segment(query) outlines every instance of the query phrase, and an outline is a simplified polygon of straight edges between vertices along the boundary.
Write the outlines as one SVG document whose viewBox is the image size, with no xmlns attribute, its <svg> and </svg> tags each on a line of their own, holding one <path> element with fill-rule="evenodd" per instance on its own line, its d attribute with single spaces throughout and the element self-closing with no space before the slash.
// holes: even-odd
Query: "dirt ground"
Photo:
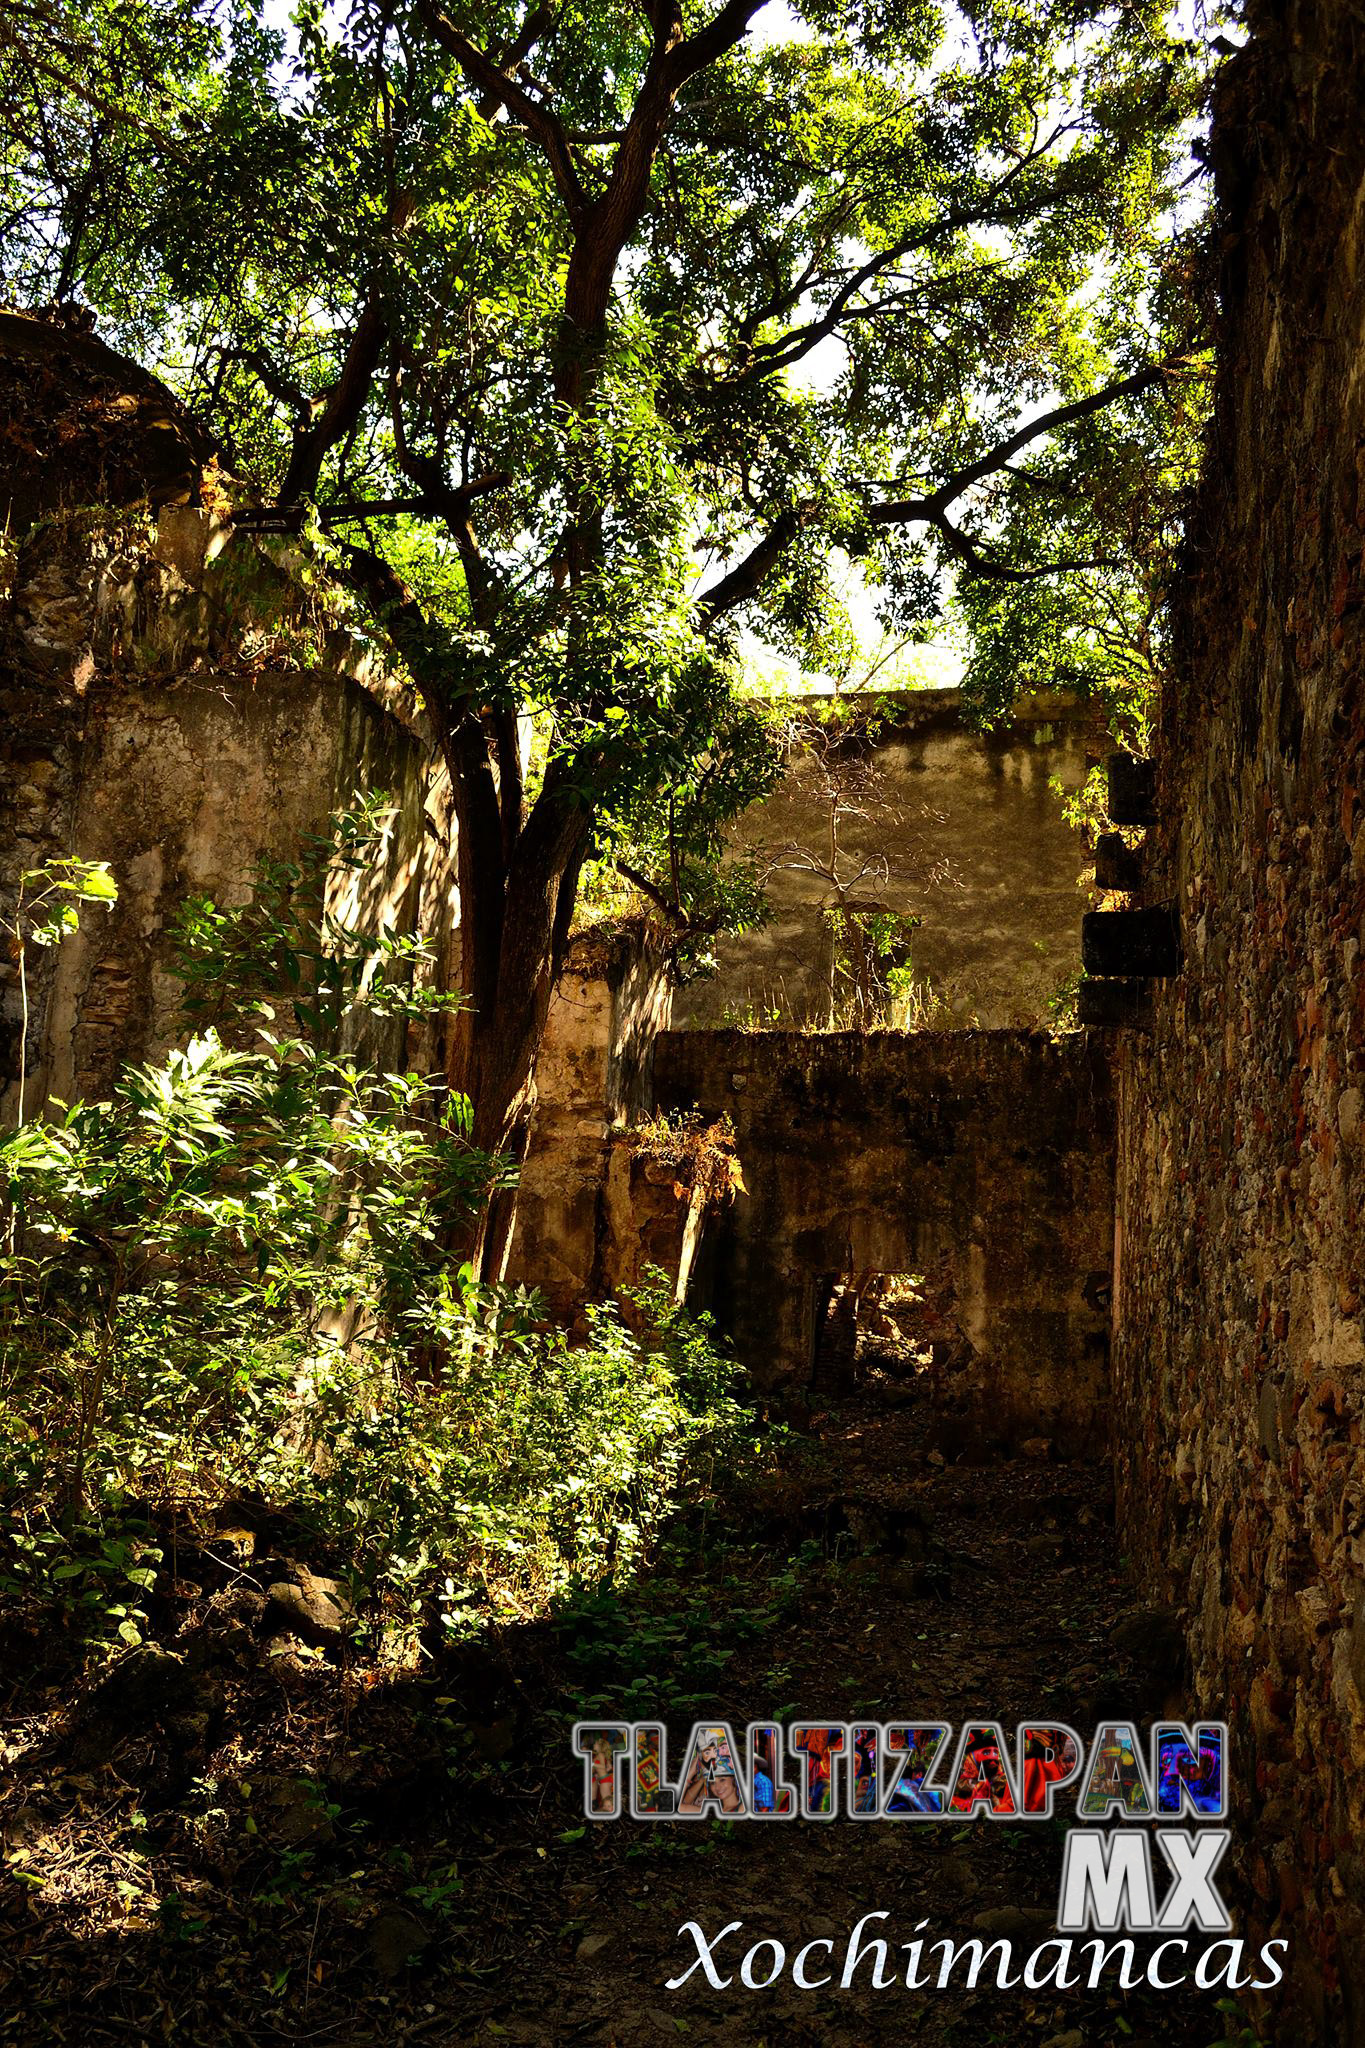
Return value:
<svg viewBox="0 0 1365 2048">
<path fill-rule="evenodd" d="M 656 2048 L 661 2041 L 836 2048 L 895 2042 L 1125 2048 L 1255 2042 L 1212 1992 L 873 1990 L 867 1965 L 848 1989 L 795 1990 L 787 1972 L 768 1990 L 664 1987 L 696 1954 L 679 1925 L 743 1923 L 728 1968 L 758 1939 L 834 1939 L 836 1960 L 860 1914 L 889 1913 L 866 1933 L 904 1940 L 1011 1936 L 1018 1959 L 1049 1935 L 1061 1871 L 1062 1825 L 794 1823 L 789 1826 L 586 1824 L 568 1728 L 576 1717 L 666 1718 L 675 1751 L 693 1718 L 994 1719 L 1062 1718 L 1085 1734 L 1106 1714 L 1141 1720 L 1179 1701 L 1179 1645 L 1158 1617 L 1111 1628 L 1135 1603 L 1117 1554 L 1104 1473 L 1038 1456 L 981 1465 L 959 1460 L 913 1399 L 868 1389 L 805 1417 L 779 1476 L 681 1526 L 626 1594 L 583 1594 L 560 1615 L 387 1675 L 343 1643 L 315 1652 L 262 1635 L 273 1529 L 247 1502 L 213 1534 L 178 1536 L 176 1591 L 151 1610 L 161 1650 L 137 1651 L 108 1673 L 76 1679 L 76 1649 L 14 1614 L 4 1636 L 0 2042 L 262 2044 L 288 2040 L 352 2048 L 475 2042 Z"/>
</svg>

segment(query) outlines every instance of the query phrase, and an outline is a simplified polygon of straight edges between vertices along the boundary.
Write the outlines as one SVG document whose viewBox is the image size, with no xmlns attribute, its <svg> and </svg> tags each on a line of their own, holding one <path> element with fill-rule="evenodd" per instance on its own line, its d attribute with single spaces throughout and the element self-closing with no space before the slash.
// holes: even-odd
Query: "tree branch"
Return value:
<svg viewBox="0 0 1365 2048">
<path fill-rule="evenodd" d="M 542 34 L 552 26 L 554 19 L 554 9 L 547 5 L 532 7 L 515 36 L 504 48 L 499 59 L 499 68 L 504 78 L 510 79 L 515 76 L 518 67 L 528 56 Z M 481 118 L 490 122 L 502 100 L 501 93 L 490 93 L 479 103 L 478 110 Z"/>
<path fill-rule="evenodd" d="M 676 0 L 664 0 L 650 11 L 654 26 L 653 48 L 641 87 L 612 161 L 605 192 L 589 206 L 579 223 L 567 276 L 564 308 L 567 327 L 583 335 L 594 334 L 605 320 L 619 256 L 643 214 L 654 162 L 680 90 L 694 75 L 738 43 L 764 0 L 728 0 L 711 22 L 689 39 L 681 36 L 681 12 Z M 570 360 L 561 379 L 561 395 L 573 404 L 581 387 L 581 374 Z"/>
<path fill-rule="evenodd" d="M 391 396 L 395 451 L 401 471 L 424 490 L 426 509 L 444 519 L 459 549 L 475 623 L 486 627 L 490 622 L 493 579 L 477 542 L 470 519 L 471 508 L 478 498 L 511 482 L 511 473 L 494 469 L 459 486 L 450 483 L 440 456 L 424 456 L 411 448 L 407 438 L 396 381 Z"/>
<path fill-rule="evenodd" d="M 754 15 L 766 4 L 766 0 L 728 0 L 711 22 L 689 38 L 672 44 L 667 57 L 670 89 L 674 94 L 692 77 L 725 54 L 743 38 Z"/>
<path fill-rule="evenodd" d="M 974 226 L 1000 227 L 1038 217 L 1039 205 L 1001 208 L 998 201 L 1025 169 L 1045 156 L 1068 129 L 1060 124 L 1041 143 L 1035 138 L 1034 144 L 971 205 L 949 208 L 943 214 L 874 255 L 846 278 L 827 308 L 808 323 L 755 348 L 755 360 L 741 374 L 739 382 L 754 374 L 764 374 L 798 359 L 837 328 L 852 296 L 896 261 L 945 237 Z M 815 256 L 800 279 L 785 293 L 777 295 L 745 317 L 737 331 L 749 342 L 760 324 L 795 305 L 811 284 Z M 1070 195 L 1057 190 L 1045 204 L 1062 204 Z M 856 210 L 857 200 L 849 202 L 849 210 Z"/>
<path fill-rule="evenodd" d="M 128 108 L 79 83 L 67 72 L 40 57 L 32 44 L 11 33 L 0 23 L 0 47 L 14 50 L 33 71 L 53 82 L 80 102 L 118 125 L 131 128 L 153 142 L 173 160 L 187 165 L 192 161 L 189 151 L 165 129 L 142 119 Z"/>
<path fill-rule="evenodd" d="M 518 717 L 515 710 L 502 708 L 490 712 L 486 720 L 496 757 L 498 770 L 498 794 L 505 863 L 510 864 L 523 821 L 524 786 Z"/>
<path fill-rule="evenodd" d="M 935 527 L 951 552 L 973 575 L 1023 584 L 1057 574 L 1116 568 L 1119 559 L 1108 556 L 1067 558 L 1019 567 L 992 556 L 950 519 L 946 508 L 970 486 L 1007 467 L 1010 458 L 1037 438 L 1160 382 L 1169 365 L 1150 365 L 1081 399 L 1056 408 L 1021 427 L 984 456 L 954 472 L 932 493 L 869 507 L 868 517 L 877 525 L 924 523 Z M 809 505 L 782 513 L 744 559 L 731 570 L 697 603 L 703 631 L 709 630 L 725 612 L 755 596 L 815 510 Z"/>
<path fill-rule="evenodd" d="M 1050 575 L 1121 566 L 1117 557 L 1066 558 L 1020 568 L 983 553 L 977 543 L 949 520 L 945 512 L 926 501 L 921 517 L 941 533 L 951 552 L 974 575 L 985 579 L 1023 584 L 1041 580 Z"/>
<path fill-rule="evenodd" d="M 813 507 L 797 507 L 781 514 L 748 554 L 698 601 L 703 630 L 709 629 L 722 614 L 756 594 L 783 554 L 810 517 Z"/>
<path fill-rule="evenodd" d="M 507 485 L 512 480 L 509 472 L 496 469 L 459 486 L 444 486 L 438 496 L 429 491 L 416 496 L 333 502 L 318 508 L 319 520 L 325 523 L 369 516 L 428 513 L 448 517 L 453 507 L 461 514 L 477 499 Z"/>
<path fill-rule="evenodd" d="M 238 361 L 245 363 L 254 373 L 264 388 L 281 403 L 291 408 L 296 418 L 307 413 L 309 402 L 303 389 L 294 383 L 275 366 L 263 350 L 232 348 L 217 346 L 214 351 L 223 362 Z"/>
<path fill-rule="evenodd" d="M 380 498 L 369 500 L 339 501 L 318 507 L 318 522 L 326 525 L 371 517 L 429 513 L 437 516 L 442 510 L 427 493 L 417 496 Z"/>
<path fill-rule="evenodd" d="M 664 892 L 642 872 L 625 860 L 616 856 L 610 856 L 610 864 L 618 874 L 665 915 L 671 923 L 687 926 L 686 916 L 677 905 L 670 901 Z"/>
<path fill-rule="evenodd" d="M 390 333 L 376 294 L 371 293 L 364 304 L 347 348 L 340 375 L 321 400 L 310 403 L 307 419 L 295 426 L 291 459 L 279 493 L 279 502 L 286 506 L 314 493 L 326 453 L 352 430 L 362 411 Z"/>
<path fill-rule="evenodd" d="M 539 143 L 547 159 L 556 186 L 571 221 L 576 224 L 583 216 L 587 201 L 562 125 L 553 109 L 524 90 L 446 16 L 434 0 L 417 0 L 417 13 L 433 38 L 457 61 L 468 79 L 493 101 L 508 108 Z"/>
<path fill-rule="evenodd" d="M 885 503 L 870 508 L 870 516 L 878 525 L 927 520 L 932 521 L 971 486 L 1004 468 L 1012 456 L 1038 438 L 1103 409 L 1122 398 L 1140 393 L 1161 381 L 1169 365 L 1156 363 L 1114 382 L 1085 397 L 1056 408 L 1030 421 L 975 461 L 950 474 L 934 491 L 926 496 Z"/>
</svg>

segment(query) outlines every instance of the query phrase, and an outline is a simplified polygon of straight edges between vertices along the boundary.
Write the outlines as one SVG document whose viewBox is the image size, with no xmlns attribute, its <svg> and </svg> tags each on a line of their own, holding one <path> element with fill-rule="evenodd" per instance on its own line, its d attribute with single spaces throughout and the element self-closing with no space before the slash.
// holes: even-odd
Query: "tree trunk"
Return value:
<svg viewBox="0 0 1365 2048">
<path fill-rule="evenodd" d="M 525 1155 L 534 1105 L 535 1068 L 553 991 L 564 959 L 581 867 L 591 844 L 592 812 L 582 790 L 585 763 L 551 764 L 536 800 L 526 809 L 514 717 L 451 694 L 447 668 L 419 606 L 393 569 L 370 551 L 351 547 L 347 557 L 355 578 L 410 668 L 439 736 L 450 778 L 457 836 L 457 880 L 461 911 L 461 986 L 467 1006 L 456 1018 L 446 1056 L 448 1080 L 471 1103 L 473 1144 L 518 1166 Z M 480 1278 L 498 1277 L 504 1265 L 514 1217 L 514 1199 L 496 1195 L 486 1205 L 473 1249 Z"/>
<path fill-rule="evenodd" d="M 579 874 L 591 838 L 588 813 L 546 787 L 514 842 L 505 865 L 479 833 L 478 810 L 457 778 L 455 790 L 462 925 L 462 975 L 468 1006 L 457 1019 L 447 1068 L 451 1085 L 470 1099 L 473 1144 L 517 1167 L 525 1158 L 535 1106 L 535 1070 L 554 987 L 563 964 Z M 497 1190 L 484 1208 L 473 1259 L 481 1279 L 498 1280 L 504 1271 L 515 1217 L 515 1190 Z"/>
</svg>

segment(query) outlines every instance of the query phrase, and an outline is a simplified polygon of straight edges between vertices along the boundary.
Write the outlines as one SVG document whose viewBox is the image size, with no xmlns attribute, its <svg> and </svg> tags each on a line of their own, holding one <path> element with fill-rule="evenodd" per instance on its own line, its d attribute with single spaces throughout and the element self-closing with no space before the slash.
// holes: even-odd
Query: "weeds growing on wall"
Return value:
<svg viewBox="0 0 1365 2048">
<path fill-rule="evenodd" d="M 726 1204 L 746 1189 L 742 1169 L 736 1150 L 733 1123 L 727 1115 L 710 1122 L 698 1110 L 659 1112 L 633 1127 L 625 1136 L 632 1149 L 674 1174 L 674 1193 L 680 1201 L 697 1194 L 716 1204 Z"/>
<path fill-rule="evenodd" d="M 143 1599 L 165 1567 L 163 1529 L 245 1494 L 288 1525 L 294 1547 L 351 1575 L 368 1622 L 462 1630 L 497 1612 L 531 1612 L 563 1581 L 628 1569 L 687 1480 L 696 1449 L 742 1438 L 745 1416 L 728 1395 L 729 1371 L 704 1332 L 658 1288 L 640 1295 L 628 1328 L 614 1304 L 590 1308 L 584 1343 L 545 1327 L 526 1292 L 482 1286 L 449 1255 L 450 1236 L 503 1169 L 469 1145 L 467 1105 L 436 1078 L 377 1070 L 329 1047 L 365 1002 L 420 1004 L 421 948 L 359 938 L 325 910 L 320 848 L 299 865 L 262 864 L 251 903 L 233 911 L 199 898 L 180 926 L 192 1002 L 217 1014 L 159 1062 L 125 1070 L 107 1101 L 52 1105 L 0 1141 L 0 1490 L 13 1515 L 0 1555 L 0 1593 L 56 1602 L 92 1636 L 141 1640 Z M 341 819 L 328 845 L 358 861 L 383 818 Z"/>
<path fill-rule="evenodd" d="M 61 856 L 20 874 L 15 900 L 5 920 L 5 937 L 17 964 L 20 1005 L 18 1048 L 17 1122 L 22 1124 L 25 1116 L 30 1015 L 29 963 L 34 949 L 52 949 L 78 928 L 81 904 L 99 903 L 108 909 L 117 898 L 117 889 L 106 863 Z"/>
</svg>

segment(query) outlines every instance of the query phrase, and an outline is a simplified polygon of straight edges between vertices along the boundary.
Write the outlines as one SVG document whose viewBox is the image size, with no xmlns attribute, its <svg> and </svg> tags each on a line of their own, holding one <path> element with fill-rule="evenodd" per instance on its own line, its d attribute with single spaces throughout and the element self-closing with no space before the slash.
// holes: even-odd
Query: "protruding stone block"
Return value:
<svg viewBox="0 0 1365 2048">
<path fill-rule="evenodd" d="M 1172 905 L 1165 905 L 1139 909 L 1091 912 L 1083 916 L 1081 936 L 1082 964 L 1087 975 L 1122 976 L 1143 979 L 1166 977 L 1180 972 L 1180 951 L 1177 924 Z"/>
<path fill-rule="evenodd" d="M 1148 826 L 1156 821 L 1155 792 L 1155 763 L 1126 753 L 1116 753 L 1107 759 L 1108 796 L 1107 809 L 1113 824 L 1129 826 Z"/>
</svg>

